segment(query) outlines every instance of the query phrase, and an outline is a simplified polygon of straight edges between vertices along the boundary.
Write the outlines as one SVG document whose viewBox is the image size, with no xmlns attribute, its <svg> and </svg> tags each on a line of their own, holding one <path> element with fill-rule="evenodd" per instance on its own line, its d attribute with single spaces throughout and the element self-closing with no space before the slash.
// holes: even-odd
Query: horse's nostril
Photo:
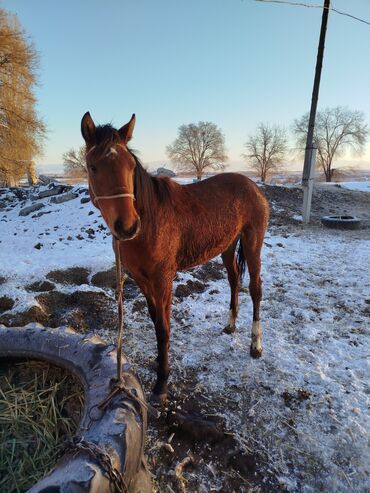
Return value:
<svg viewBox="0 0 370 493">
<path fill-rule="evenodd" d="M 114 224 L 114 228 L 117 235 L 122 238 L 129 238 L 133 236 L 136 232 L 138 227 L 138 221 L 135 221 L 135 222 L 130 228 L 126 229 L 124 227 L 122 221 L 118 219 Z"/>
<path fill-rule="evenodd" d="M 120 235 L 122 235 L 124 231 L 123 225 L 121 220 L 116 220 L 114 224 L 114 228 L 116 233 Z"/>
</svg>

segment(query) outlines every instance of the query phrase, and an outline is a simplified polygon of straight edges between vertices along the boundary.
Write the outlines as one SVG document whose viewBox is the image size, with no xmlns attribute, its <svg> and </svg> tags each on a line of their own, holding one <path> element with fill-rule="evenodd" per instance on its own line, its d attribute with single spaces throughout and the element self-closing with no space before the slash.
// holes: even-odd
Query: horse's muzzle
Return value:
<svg viewBox="0 0 370 493">
<path fill-rule="evenodd" d="M 124 229 L 122 221 L 119 219 L 115 221 L 113 234 L 116 239 L 120 241 L 126 241 L 134 239 L 138 234 L 139 233 L 141 228 L 141 224 L 140 217 L 138 217 L 138 218 L 134 224 L 128 229 Z"/>
</svg>

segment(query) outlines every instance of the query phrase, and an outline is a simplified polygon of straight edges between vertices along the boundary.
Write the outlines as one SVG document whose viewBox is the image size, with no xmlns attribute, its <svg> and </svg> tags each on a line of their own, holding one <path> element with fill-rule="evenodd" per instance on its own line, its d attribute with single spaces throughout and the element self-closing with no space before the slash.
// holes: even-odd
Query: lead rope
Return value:
<svg viewBox="0 0 370 493">
<path fill-rule="evenodd" d="M 117 295 L 118 317 L 117 353 L 117 383 L 121 385 L 122 381 L 121 367 L 122 365 L 122 347 L 123 325 L 123 287 L 127 276 L 122 277 L 122 272 L 120 254 L 118 241 L 113 237 L 113 247 L 115 252 L 116 270 L 116 289 Z M 90 180 L 87 181 L 93 195 L 92 202 L 95 203 L 102 199 L 110 199 L 128 196 L 134 198 L 134 194 L 120 194 L 109 196 L 97 196 Z M 89 150 L 89 152 L 94 149 L 95 146 Z"/>
<path fill-rule="evenodd" d="M 158 418 L 161 414 L 156 409 L 147 403 L 137 395 L 136 391 L 134 392 L 126 387 L 123 379 L 122 370 L 122 342 L 124 325 L 123 320 L 124 309 L 123 308 L 123 291 L 124 283 L 128 275 L 122 276 L 122 269 L 119 246 L 119 241 L 114 238 L 113 241 L 116 263 L 116 279 L 117 299 L 118 319 L 117 350 L 117 378 L 109 395 L 97 406 L 101 410 L 105 410 L 114 396 L 120 392 L 124 392 L 126 395 L 139 404 L 139 406 L 145 409 L 152 415 Z"/>
<path fill-rule="evenodd" d="M 122 277 L 122 271 L 119 246 L 118 240 L 114 239 L 113 238 L 115 254 L 116 264 L 116 283 L 117 295 L 118 317 L 118 324 L 117 347 L 117 381 L 120 382 L 122 381 L 122 375 L 121 371 L 122 363 L 122 348 L 123 326 L 123 289 L 125 280 L 127 276 Z"/>
<path fill-rule="evenodd" d="M 122 360 L 122 347 L 123 325 L 123 301 L 122 297 L 123 293 L 123 288 L 126 277 L 122 278 L 122 274 L 120 254 L 118 241 L 113 236 L 113 248 L 115 253 L 116 271 L 116 289 L 117 295 L 118 317 L 118 324 L 117 347 L 117 383 L 122 383 L 122 376 L 121 372 Z M 88 180 L 89 186 L 93 194 L 92 202 L 95 203 L 95 201 L 106 198 L 117 198 L 121 196 L 127 196 L 133 194 L 121 194 L 113 196 L 97 196 L 90 180 Z M 95 147 L 94 146 L 89 152 Z"/>
</svg>

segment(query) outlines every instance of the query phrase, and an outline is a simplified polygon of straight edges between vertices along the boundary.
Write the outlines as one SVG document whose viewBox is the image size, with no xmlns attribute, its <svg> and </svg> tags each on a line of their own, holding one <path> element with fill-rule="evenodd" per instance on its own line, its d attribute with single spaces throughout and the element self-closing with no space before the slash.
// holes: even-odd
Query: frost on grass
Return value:
<svg viewBox="0 0 370 493">
<path fill-rule="evenodd" d="M 201 269 L 179 274 L 174 287 L 184 286 L 173 299 L 171 349 L 171 388 L 179 393 L 189 392 L 189 381 L 192 395 L 209 401 L 215 413 L 224 417 L 228 429 L 246 451 L 252 451 L 258 458 L 258 468 L 266 478 L 273 477 L 280 485 L 282 490 L 310 492 L 321 491 L 364 491 L 369 489 L 368 420 L 368 378 L 370 291 L 368 268 L 370 257 L 369 231 L 331 231 L 318 227 L 303 229 L 292 212 L 286 229 L 270 227 L 263 251 L 264 298 L 261 309 L 263 336 L 263 357 L 255 362 L 249 355 L 252 308 L 245 279 L 240 295 L 240 309 L 236 334 L 224 335 L 222 330 L 227 321 L 230 288 L 224 274 L 208 276 Z M 43 211 L 51 212 L 36 218 L 18 216 L 21 207 L 30 204 L 26 201 L 1 210 L 1 240 L 0 295 L 15 300 L 13 311 L 26 309 L 35 304 L 36 293 L 28 291 L 25 286 L 44 280 L 49 271 L 81 267 L 90 271 L 86 284 L 75 287 L 56 280 L 56 290 L 67 295 L 75 290 L 112 292 L 106 287 L 99 288 L 90 285 L 94 274 L 112 268 L 113 256 L 110 238 L 95 208 L 76 199 L 62 205 L 46 202 Z M 148 368 L 150 360 L 154 358 L 156 345 L 154 332 L 141 294 L 125 303 L 126 320 L 125 349 L 143 379 L 148 394 L 154 377 Z M 115 334 L 102 325 L 100 333 L 113 342 Z M 216 259 L 210 271 L 217 273 L 220 259 Z M 272 211 L 285 211 L 281 205 L 276 204 Z M 44 244 L 40 250 L 32 247 L 38 242 Z"/>
</svg>

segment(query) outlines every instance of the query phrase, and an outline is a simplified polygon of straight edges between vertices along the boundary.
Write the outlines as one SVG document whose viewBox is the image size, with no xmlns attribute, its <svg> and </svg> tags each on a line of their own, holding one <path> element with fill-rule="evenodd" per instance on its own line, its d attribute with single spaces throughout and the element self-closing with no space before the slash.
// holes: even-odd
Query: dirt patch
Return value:
<svg viewBox="0 0 370 493">
<path fill-rule="evenodd" d="M 76 291 L 73 293 L 67 294 L 54 291 L 49 293 L 37 296 L 36 299 L 40 304 L 47 315 L 48 321 L 47 325 L 51 327 L 57 327 L 63 325 L 69 325 L 77 331 L 83 332 L 101 329 L 113 329 L 116 325 L 116 318 L 115 307 L 112 299 L 103 293 L 99 292 L 92 292 Z"/>
<path fill-rule="evenodd" d="M 104 289 L 108 288 L 109 289 L 116 290 L 116 270 L 114 266 L 110 269 L 105 271 L 101 271 L 95 274 L 91 279 L 91 284 L 97 287 Z M 125 281 L 124 286 L 124 299 L 129 300 L 136 298 L 140 293 L 140 289 L 132 278 L 128 276 Z"/>
<path fill-rule="evenodd" d="M 116 317 L 116 309 L 115 302 L 105 294 L 100 292 L 89 292 L 77 291 L 71 294 L 67 294 L 56 291 L 51 292 L 39 295 L 35 298 L 40 306 L 36 305 L 23 312 L 5 314 L 0 317 L 0 322 L 9 327 L 24 326 L 30 323 L 37 322 L 50 327 L 56 327 L 67 325 L 79 332 L 87 332 L 104 329 L 115 330 L 117 322 Z"/>
<path fill-rule="evenodd" d="M 35 322 L 51 327 L 58 327 L 64 325 L 70 326 L 79 332 L 87 332 L 104 329 L 115 330 L 117 322 L 116 317 L 116 303 L 114 299 L 104 292 L 86 291 L 76 291 L 72 293 L 62 293 L 55 290 L 55 283 L 45 280 L 26 286 L 26 290 L 43 293 L 34 298 L 38 304 L 22 312 L 6 313 L 0 317 L 0 322 L 7 326 L 23 326 Z M 47 276 L 59 283 L 70 285 L 86 284 L 89 271 L 83 268 L 76 267 L 71 269 L 51 271 Z M 131 278 L 127 278 L 124 287 L 124 300 L 133 300 L 139 296 L 140 291 L 137 285 Z M 3 296 L 0 300 L 0 313 L 13 308 L 14 300 Z M 145 304 L 143 300 L 137 299 L 136 311 L 143 311 Z M 100 277 L 101 282 L 107 281 L 112 274 L 110 270 Z"/>
<path fill-rule="evenodd" d="M 162 414 L 159 420 L 150 421 L 149 436 L 149 445 L 147 449 L 148 460 L 152 470 L 156 476 L 155 480 L 156 492 L 173 491 L 177 493 L 188 492 L 207 492 L 211 491 L 228 492 L 257 492 L 279 491 L 278 485 L 262 477 L 258 471 L 258 463 L 259 457 L 251 451 L 242 451 L 232 434 L 226 432 L 223 418 L 219 416 L 215 403 L 198 393 L 193 380 L 184 380 L 177 383 L 176 388 L 172 387 L 171 398 L 171 404 Z"/>
<path fill-rule="evenodd" d="M 56 270 L 49 272 L 46 276 L 46 278 L 52 281 L 64 284 L 71 285 L 77 285 L 88 284 L 88 280 L 89 272 L 87 269 L 79 267 L 74 267 L 69 269 L 61 270 Z"/>
<path fill-rule="evenodd" d="M 370 194 L 366 192 L 353 191 L 343 188 L 339 185 L 332 186 L 321 183 L 315 183 L 312 200 L 311 219 L 311 224 L 321 224 L 320 218 L 324 215 L 344 215 L 349 214 L 358 217 L 362 220 L 363 228 L 370 228 Z M 281 226 L 285 226 L 293 224 L 297 225 L 298 221 L 293 216 L 299 216 L 302 214 L 303 192 L 300 187 L 284 187 L 264 185 L 262 189 L 270 204 L 270 225 Z"/>
<path fill-rule="evenodd" d="M 3 312 L 12 309 L 15 303 L 13 299 L 6 296 L 2 296 L 1 298 L 0 296 L 0 312 Z"/>
<path fill-rule="evenodd" d="M 92 284 L 97 287 L 103 288 L 116 289 L 116 270 L 114 266 L 110 269 L 105 271 L 101 271 L 92 276 L 91 280 L 91 284 Z"/>
<path fill-rule="evenodd" d="M 282 396 L 284 400 L 286 406 L 290 408 L 298 407 L 300 403 L 307 401 L 311 398 L 311 394 L 308 390 L 301 388 L 300 388 L 295 391 L 291 391 L 285 390 L 282 394 Z"/>
<path fill-rule="evenodd" d="M 297 222 L 292 216 L 301 214 L 301 206 L 303 199 L 303 194 L 302 189 L 294 187 L 289 188 L 287 187 L 280 187 L 267 185 L 263 185 L 262 189 L 270 205 L 270 224 L 275 226 L 291 224 L 297 224 Z"/>
<path fill-rule="evenodd" d="M 27 310 L 23 312 L 9 313 L 4 315 L 0 317 L 0 322 L 8 327 L 21 327 L 26 325 L 29 323 L 39 323 L 43 325 L 48 325 L 48 317 L 44 310 L 38 306 L 34 305 Z"/>
<path fill-rule="evenodd" d="M 226 277 L 226 271 L 223 265 L 215 261 L 211 261 L 203 265 L 198 268 L 193 269 L 191 272 L 192 276 L 199 280 L 203 282 L 207 282 L 222 279 Z"/>
<path fill-rule="evenodd" d="M 195 293 L 201 293 L 205 291 L 209 284 L 205 284 L 197 280 L 193 281 L 194 280 L 188 280 L 186 284 L 178 284 L 175 290 L 174 295 L 179 298 L 182 299 L 191 295 Z"/>
<path fill-rule="evenodd" d="M 27 291 L 42 292 L 51 291 L 55 289 L 55 284 L 49 281 L 45 280 L 46 281 L 39 281 L 26 286 L 25 288 Z"/>
<path fill-rule="evenodd" d="M 314 189 L 312 201 L 312 212 L 313 218 L 319 222 L 322 215 L 353 215 L 360 218 L 362 220 L 363 228 L 367 228 L 370 227 L 370 193 L 348 190 L 339 186 L 330 186 L 318 184 Z"/>
<path fill-rule="evenodd" d="M 147 310 L 147 305 L 144 299 L 138 299 L 136 300 L 135 300 L 132 306 L 132 313 L 145 313 L 146 308 Z"/>
</svg>

